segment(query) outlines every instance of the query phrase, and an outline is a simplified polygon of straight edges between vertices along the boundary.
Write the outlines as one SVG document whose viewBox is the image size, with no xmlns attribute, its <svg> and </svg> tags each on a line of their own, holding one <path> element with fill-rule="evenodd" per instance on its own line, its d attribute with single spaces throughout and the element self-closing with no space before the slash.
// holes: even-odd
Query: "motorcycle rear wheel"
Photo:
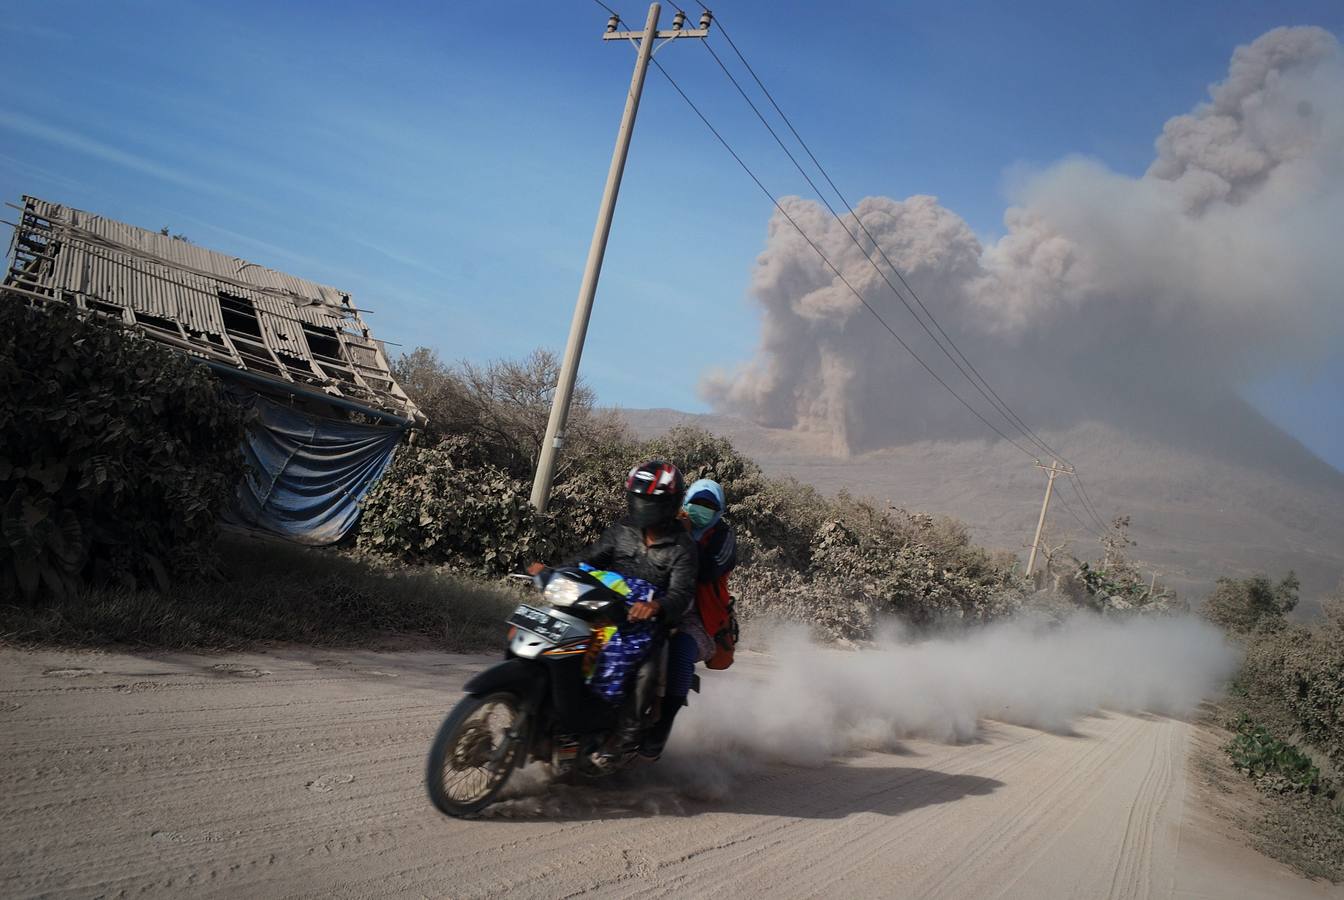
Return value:
<svg viewBox="0 0 1344 900">
<path fill-rule="evenodd" d="M 431 745 L 427 767 L 426 784 L 431 802 L 441 812 L 450 816 L 464 816 L 477 812 L 493 801 L 505 784 L 522 749 L 523 738 L 510 736 L 520 722 L 522 705 L 518 696 L 508 692 L 498 692 L 487 695 L 464 697 L 443 722 Z"/>
</svg>

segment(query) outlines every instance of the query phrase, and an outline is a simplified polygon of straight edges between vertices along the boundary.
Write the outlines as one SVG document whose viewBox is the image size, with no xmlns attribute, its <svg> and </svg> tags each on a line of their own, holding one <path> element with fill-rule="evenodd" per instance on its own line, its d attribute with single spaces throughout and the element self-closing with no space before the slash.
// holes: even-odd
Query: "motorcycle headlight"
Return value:
<svg viewBox="0 0 1344 900">
<path fill-rule="evenodd" d="M 577 602 L 589 588 L 567 578 L 553 578 L 545 589 L 544 596 L 553 607 L 568 607 Z"/>
</svg>

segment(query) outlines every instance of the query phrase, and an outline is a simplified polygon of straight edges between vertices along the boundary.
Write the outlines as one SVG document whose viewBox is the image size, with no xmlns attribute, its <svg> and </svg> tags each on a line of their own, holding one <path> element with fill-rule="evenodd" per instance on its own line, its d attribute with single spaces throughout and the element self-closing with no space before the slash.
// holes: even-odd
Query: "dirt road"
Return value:
<svg viewBox="0 0 1344 900">
<path fill-rule="evenodd" d="M 897 753 L 864 753 L 810 769 L 721 759 L 708 765 L 675 754 L 617 786 L 552 790 L 532 776 L 488 817 L 473 821 L 446 820 L 428 807 L 420 780 L 428 741 L 465 677 L 490 659 L 425 652 L 392 653 L 298 650 L 232 656 L 33 653 L 0 650 L 0 896 L 135 896 L 143 895 L 501 897 L 625 896 L 920 897 L 1339 897 L 1344 892 L 1304 880 L 1235 842 L 1202 811 L 1186 766 L 1192 726 L 1170 719 L 1107 714 L 1081 720 L 1069 736 L 986 722 L 980 741 L 952 746 L 911 740 Z M 749 659 L 729 677 L 768 673 L 768 663 Z"/>
</svg>

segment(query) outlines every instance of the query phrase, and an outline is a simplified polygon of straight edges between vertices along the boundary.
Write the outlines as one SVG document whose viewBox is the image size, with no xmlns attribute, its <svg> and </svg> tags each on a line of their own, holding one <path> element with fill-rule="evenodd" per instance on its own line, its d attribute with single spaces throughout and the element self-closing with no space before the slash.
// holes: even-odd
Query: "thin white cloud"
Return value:
<svg viewBox="0 0 1344 900">
<path fill-rule="evenodd" d="M 253 198 L 218 183 L 193 176 L 149 158 L 126 151 L 83 134 L 43 122 L 20 113 L 0 109 L 0 128 L 62 147 L 192 190 L 251 203 Z"/>
<path fill-rule="evenodd" d="M 76 179 L 70 178 L 65 175 L 5 154 L 0 154 L 0 163 L 11 171 L 20 175 L 27 179 L 32 179 L 42 185 L 51 185 L 73 191 L 88 192 L 94 190 L 92 186 Z"/>
<path fill-rule="evenodd" d="M 388 248 L 351 235 L 345 237 L 353 243 L 371 250 L 393 261 L 408 267 L 414 268 L 441 278 L 448 277 L 446 273 L 439 269 L 418 259 Z"/>
</svg>

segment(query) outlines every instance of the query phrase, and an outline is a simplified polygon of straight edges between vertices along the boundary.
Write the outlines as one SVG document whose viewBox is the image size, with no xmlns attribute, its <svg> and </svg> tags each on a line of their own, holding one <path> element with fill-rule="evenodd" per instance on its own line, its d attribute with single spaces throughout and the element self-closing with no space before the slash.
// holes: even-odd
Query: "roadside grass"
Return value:
<svg viewBox="0 0 1344 900">
<path fill-rule="evenodd" d="M 175 585 L 167 592 L 91 587 L 63 600 L 46 600 L 30 605 L 14 600 L 0 601 L 0 642 L 18 646 L 47 645 L 82 647 L 125 645 L 175 649 L 237 649 L 275 642 L 332 645 L 366 644 L 394 637 L 416 636 L 439 648 L 463 651 L 487 648 L 502 640 L 503 621 L 522 594 L 508 584 L 481 580 L 445 570 L 391 565 L 335 549 L 307 547 L 239 534 L 224 534 L 219 543 L 223 580 Z"/>
</svg>

